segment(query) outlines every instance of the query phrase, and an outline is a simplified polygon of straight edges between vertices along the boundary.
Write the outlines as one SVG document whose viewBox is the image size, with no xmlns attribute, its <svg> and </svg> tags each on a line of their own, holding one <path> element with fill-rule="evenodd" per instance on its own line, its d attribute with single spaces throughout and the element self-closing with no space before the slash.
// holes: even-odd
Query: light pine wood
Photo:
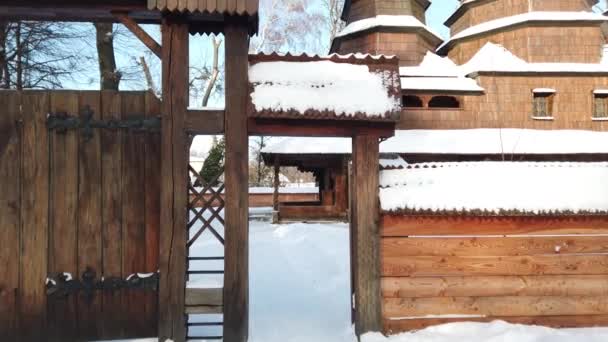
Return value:
<svg viewBox="0 0 608 342">
<path fill-rule="evenodd" d="M 225 182 L 226 186 L 225 195 L 225 259 L 224 292 L 224 342 L 245 342 L 248 338 L 249 289 L 248 285 L 249 261 L 248 191 L 248 135 L 246 110 L 248 95 L 248 52 L 249 40 L 247 26 L 234 21 L 225 27 L 225 92 L 226 96 L 225 127 L 226 154 L 225 159 Z"/>
<path fill-rule="evenodd" d="M 221 306 L 186 306 L 185 309 L 185 314 L 222 314 L 223 312 L 223 307 Z"/>
<path fill-rule="evenodd" d="M 383 300 L 383 315 L 388 318 L 409 317 L 423 317 L 429 315 L 475 315 L 498 316 L 544 316 L 567 315 L 587 315 L 608 314 L 608 296 L 582 296 L 556 297 L 544 296 L 540 297 L 530 296 L 505 296 L 503 297 L 445 297 L 423 298 L 387 298 Z"/>
<path fill-rule="evenodd" d="M 223 288 L 213 288 L 209 289 L 203 288 L 186 288 L 186 297 L 185 301 L 187 306 L 222 306 L 223 302 Z"/>
<path fill-rule="evenodd" d="M 410 298 L 433 297 L 515 296 L 519 295 L 524 296 L 608 296 L 608 278 L 604 275 L 589 275 L 567 276 L 557 275 L 559 276 L 465 276 L 443 277 L 388 277 L 382 278 L 382 293 L 384 298 Z"/>
<path fill-rule="evenodd" d="M 179 22 L 173 22 L 165 18 L 161 27 L 163 51 L 162 86 L 163 97 L 162 110 L 161 152 L 161 193 L 160 206 L 161 212 L 160 237 L 159 336 L 160 340 L 171 339 L 175 342 L 184 342 L 186 337 L 186 325 L 184 313 L 185 302 L 186 254 L 187 231 L 186 227 L 187 185 L 187 165 L 188 151 L 185 125 L 188 102 L 189 66 L 189 28 L 187 24 Z"/>
<path fill-rule="evenodd" d="M 546 254 L 551 255 L 556 255 L 594 253 L 608 253 L 608 236 L 592 236 L 580 237 L 575 236 L 521 237 L 476 237 L 458 238 L 446 237 L 424 238 L 383 238 L 381 245 L 383 257 L 435 256 L 490 256 L 494 255 L 509 256 Z"/>
<path fill-rule="evenodd" d="M 535 256 L 509 256 L 501 257 L 497 256 L 477 257 L 454 257 L 422 256 L 398 258 L 397 257 L 383 258 L 382 272 L 383 276 L 424 276 L 493 275 L 577 275 L 586 274 L 591 275 L 608 274 L 608 255 L 537 255 Z"/>
<path fill-rule="evenodd" d="M 469 236 L 486 235 L 535 235 L 598 234 L 608 234 L 608 217 L 604 216 L 596 217 L 573 217 L 569 218 L 549 217 L 475 217 L 435 216 L 415 216 L 383 214 L 381 218 L 381 232 L 384 237 L 402 237 L 414 235 L 465 235 Z"/>
<path fill-rule="evenodd" d="M 379 138 L 375 136 L 364 136 L 354 136 L 352 143 L 353 147 L 353 190 L 352 219 L 351 226 L 353 242 L 353 267 L 352 265 L 355 308 L 355 329 L 358 336 L 370 331 L 379 331 L 381 327 L 380 254 L 379 246 L 380 242 L 378 222 L 379 202 L 378 196 L 379 180 Z"/>
</svg>

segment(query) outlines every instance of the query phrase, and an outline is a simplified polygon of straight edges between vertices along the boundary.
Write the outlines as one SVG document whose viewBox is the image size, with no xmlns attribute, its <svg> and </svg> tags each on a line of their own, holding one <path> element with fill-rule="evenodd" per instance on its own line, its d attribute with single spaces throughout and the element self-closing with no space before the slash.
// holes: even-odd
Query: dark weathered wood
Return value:
<svg viewBox="0 0 608 342">
<path fill-rule="evenodd" d="M 224 118 L 225 112 L 222 110 L 189 110 L 186 119 L 186 131 L 191 134 L 207 135 L 222 134 L 224 133 Z"/>
<path fill-rule="evenodd" d="M 280 162 L 279 157 L 277 154 L 274 158 L 274 176 L 273 183 L 274 187 L 272 203 L 273 203 L 273 214 L 272 223 L 278 223 L 280 219 L 279 216 L 279 198 L 280 176 Z"/>
<path fill-rule="evenodd" d="M 101 200 L 101 189 L 99 185 L 101 181 L 101 144 L 99 131 L 94 131 L 92 137 L 87 141 L 81 135 L 78 148 L 79 169 L 78 178 L 78 247 L 77 251 L 78 257 L 78 275 L 82 274 L 89 268 L 95 271 L 97 275 L 101 276 L 102 269 Z M 100 296 L 96 296 L 89 300 L 83 293 L 78 297 L 79 334 L 80 338 L 92 340 L 99 339 L 101 334 L 101 326 L 97 323 L 101 318 L 102 301 Z M 101 118 L 101 100 L 99 92 L 85 92 L 80 94 L 79 107 L 81 113 L 88 106 L 93 113 L 93 118 L 97 120 Z"/>
<path fill-rule="evenodd" d="M 227 26 L 225 30 L 225 87 L 226 91 L 225 136 L 226 145 L 225 180 L 226 187 L 225 198 L 226 203 L 225 214 L 225 266 L 224 289 L 224 342 L 246 342 L 248 337 L 248 321 L 249 301 L 248 278 L 249 265 L 248 186 L 248 126 L 246 112 L 248 93 L 248 34 L 246 25 L 235 24 Z"/>
<path fill-rule="evenodd" d="M 608 217 L 604 216 L 592 217 L 507 217 L 433 216 L 426 216 L 390 214 L 382 214 L 381 219 L 381 234 L 386 237 L 393 237 L 417 235 L 419 236 L 454 235 L 476 236 L 491 235 L 556 235 L 579 234 L 608 234 Z"/>
<path fill-rule="evenodd" d="M 159 242 L 160 220 L 160 185 L 161 181 L 160 176 L 161 169 L 160 150 L 160 134 L 146 134 L 145 139 L 145 217 L 145 267 L 143 272 L 148 273 L 156 272 L 159 268 Z M 156 336 L 156 329 L 158 322 L 158 292 L 145 292 L 145 336 Z M 160 101 L 151 92 L 146 95 L 146 116 L 160 116 Z"/>
<path fill-rule="evenodd" d="M 382 326 L 381 312 L 380 265 L 380 240 L 378 223 L 379 201 L 378 197 L 379 181 L 379 137 L 369 135 L 353 137 L 353 196 L 351 229 L 353 230 L 354 258 L 354 263 L 352 267 L 354 275 L 355 309 L 355 328 L 358 335 L 371 331 L 379 331 Z"/>
<path fill-rule="evenodd" d="M 50 208 L 49 273 L 54 275 L 64 272 L 70 273 L 74 277 L 79 277 L 77 261 L 78 193 L 78 140 L 79 133 L 75 131 L 69 131 L 64 134 L 51 134 L 50 143 L 50 161 L 51 165 L 50 176 Z M 57 300 L 49 301 L 49 321 L 51 340 L 61 341 L 77 339 L 78 318 L 77 313 L 77 296 L 70 296 L 65 300 Z M 51 97 L 51 112 L 78 113 L 78 94 L 71 92 L 52 92 Z"/>
<path fill-rule="evenodd" d="M 188 288 L 186 291 L 186 306 L 222 306 L 223 302 L 223 292 L 222 288 L 214 288 L 208 289 L 202 288 Z"/>
<path fill-rule="evenodd" d="M 20 284 L 21 288 L 20 303 L 22 335 L 23 341 L 38 341 L 43 340 L 46 333 L 46 294 L 45 285 L 41 280 L 47 277 L 48 231 L 48 207 L 49 185 L 48 172 L 49 162 L 48 137 L 45 119 L 49 109 L 49 97 L 47 92 L 25 92 L 22 96 L 23 129 L 22 140 L 23 156 L 22 171 L 22 202 L 21 215 L 22 219 L 21 266 L 22 271 Z"/>
<path fill-rule="evenodd" d="M 124 277 L 122 270 L 122 220 L 122 145 L 121 141 L 123 133 L 118 130 L 102 130 L 100 134 L 102 154 L 102 182 L 101 187 L 102 201 L 103 274 L 107 277 Z M 122 322 L 126 321 L 126 314 L 122 307 L 122 293 L 103 293 L 103 327 L 102 338 L 107 339 L 113 337 L 118 338 L 125 337 L 125 327 Z M 102 104 L 101 116 L 105 121 L 121 119 L 121 97 L 118 92 L 110 91 L 101 92 Z"/>
<path fill-rule="evenodd" d="M 188 25 L 164 19 L 162 27 L 163 63 L 163 85 L 161 157 L 161 180 L 160 270 L 159 315 L 159 340 L 171 339 L 177 342 L 183 342 L 186 336 L 185 312 L 186 247 L 187 237 L 186 223 L 187 217 L 187 162 L 188 155 L 185 125 L 188 102 L 189 60 L 189 38 Z"/>
<path fill-rule="evenodd" d="M 123 176 L 122 194 L 123 236 L 122 240 L 123 260 L 123 273 L 127 276 L 137 273 L 142 273 L 145 268 L 146 251 L 142 248 L 146 246 L 145 239 L 145 184 L 145 134 L 130 133 L 124 135 L 123 149 L 122 178 Z M 123 300 L 123 308 L 127 311 L 132 331 L 136 332 L 139 337 L 145 329 L 144 320 L 145 307 L 142 292 L 137 290 L 127 290 L 123 292 L 126 296 Z M 141 115 L 145 110 L 145 99 L 137 93 L 122 93 L 122 116 L 124 120 L 134 115 Z"/>
<path fill-rule="evenodd" d="M 162 49 L 161 45 L 152 38 L 146 31 L 141 28 L 133 18 L 129 17 L 128 13 L 122 12 L 113 12 L 113 15 L 130 31 L 147 47 L 159 58 L 162 58 Z"/>
<path fill-rule="evenodd" d="M 390 137 L 394 136 L 395 124 L 393 123 L 347 122 L 327 120 L 302 120 L 280 119 L 257 119 L 251 118 L 249 121 L 248 130 L 250 135 L 277 136 L 297 136 L 336 137 L 350 137 L 356 135 L 374 135 L 378 137 Z"/>
<path fill-rule="evenodd" d="M 19 108 L 20 98 L 14 94 L 10 94 L 6 92 L 0 92 L 0 184 L 2 191 L 0 191 L 0 336 L 5 336 L 10 340 L 18 340 L 17 314 L 19 311 L 17 305 L 17 296 L 19 284 L 19 266 L 20 255 L 19 248 L 20 226 L 20 188 L 21 184 L 20 175 L 20 140 L 17 122 L 20 118 Z"/>
</svg>

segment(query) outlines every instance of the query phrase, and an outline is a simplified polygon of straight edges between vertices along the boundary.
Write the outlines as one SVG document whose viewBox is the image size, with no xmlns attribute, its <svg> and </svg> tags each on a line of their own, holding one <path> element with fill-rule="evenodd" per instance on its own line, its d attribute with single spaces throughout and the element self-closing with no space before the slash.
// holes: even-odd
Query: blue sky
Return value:
<svg viewBox="0 0 608 342">
<path fill-rule="evenodd" d="M 431 27 L 437 32 L 441 34 L 443 38 L 448 38 L 449 34 L 449 29 L 443 25 L 446 19 L 454 12 L 458 5 L 458 0 L 435 0 L 427 11 L 427 24 Z"/>
</svg>

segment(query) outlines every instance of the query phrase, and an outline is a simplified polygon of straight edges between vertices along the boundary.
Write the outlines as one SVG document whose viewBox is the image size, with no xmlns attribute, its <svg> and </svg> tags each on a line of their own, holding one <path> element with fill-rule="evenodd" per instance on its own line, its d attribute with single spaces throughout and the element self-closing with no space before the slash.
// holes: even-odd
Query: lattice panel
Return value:
<svg viewBox="0 0 608 342">
<path fill-rule="evenodd" d="M 188 209 L 191 214 L 187 227 L 189 231 L 197 227 L 199 222 L 203 224 L 189 240 L 187 244 L 188 247 L 192 246 L 201 235 L 208 229 L 220 243 L 224 244 L 224 239 L 214 226 L 218 224 L 225 225 L 224 219 L 222 216 L 222 212 L 225 206 L 224 193 L 225 185 L 221 180 L 223 173 L 223 168 L 210 182 L 206 182 L 199 173 L 191 166 L 189 166 L 189 172 L 191 176 L 188 184 L 190 196 L 188 205 Z"/>
</svg>

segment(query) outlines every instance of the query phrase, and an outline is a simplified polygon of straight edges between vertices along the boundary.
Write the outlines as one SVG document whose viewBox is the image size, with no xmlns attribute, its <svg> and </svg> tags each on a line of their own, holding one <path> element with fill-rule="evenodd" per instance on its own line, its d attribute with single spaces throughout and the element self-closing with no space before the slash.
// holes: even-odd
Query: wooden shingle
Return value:
<svg viewBox="0 0 608 342">
<path fill-rule="evenodd" d="M 258 12 L 259 0 L 148 0 L 148 9 L 153 10 L 176 12 L 183 13 L 187 12 L 192 13 L 198 12 L 203 13 L 217 13 L 229 15 L 237 15 L 252 16 L 257 15 Z"/>
</svg>

